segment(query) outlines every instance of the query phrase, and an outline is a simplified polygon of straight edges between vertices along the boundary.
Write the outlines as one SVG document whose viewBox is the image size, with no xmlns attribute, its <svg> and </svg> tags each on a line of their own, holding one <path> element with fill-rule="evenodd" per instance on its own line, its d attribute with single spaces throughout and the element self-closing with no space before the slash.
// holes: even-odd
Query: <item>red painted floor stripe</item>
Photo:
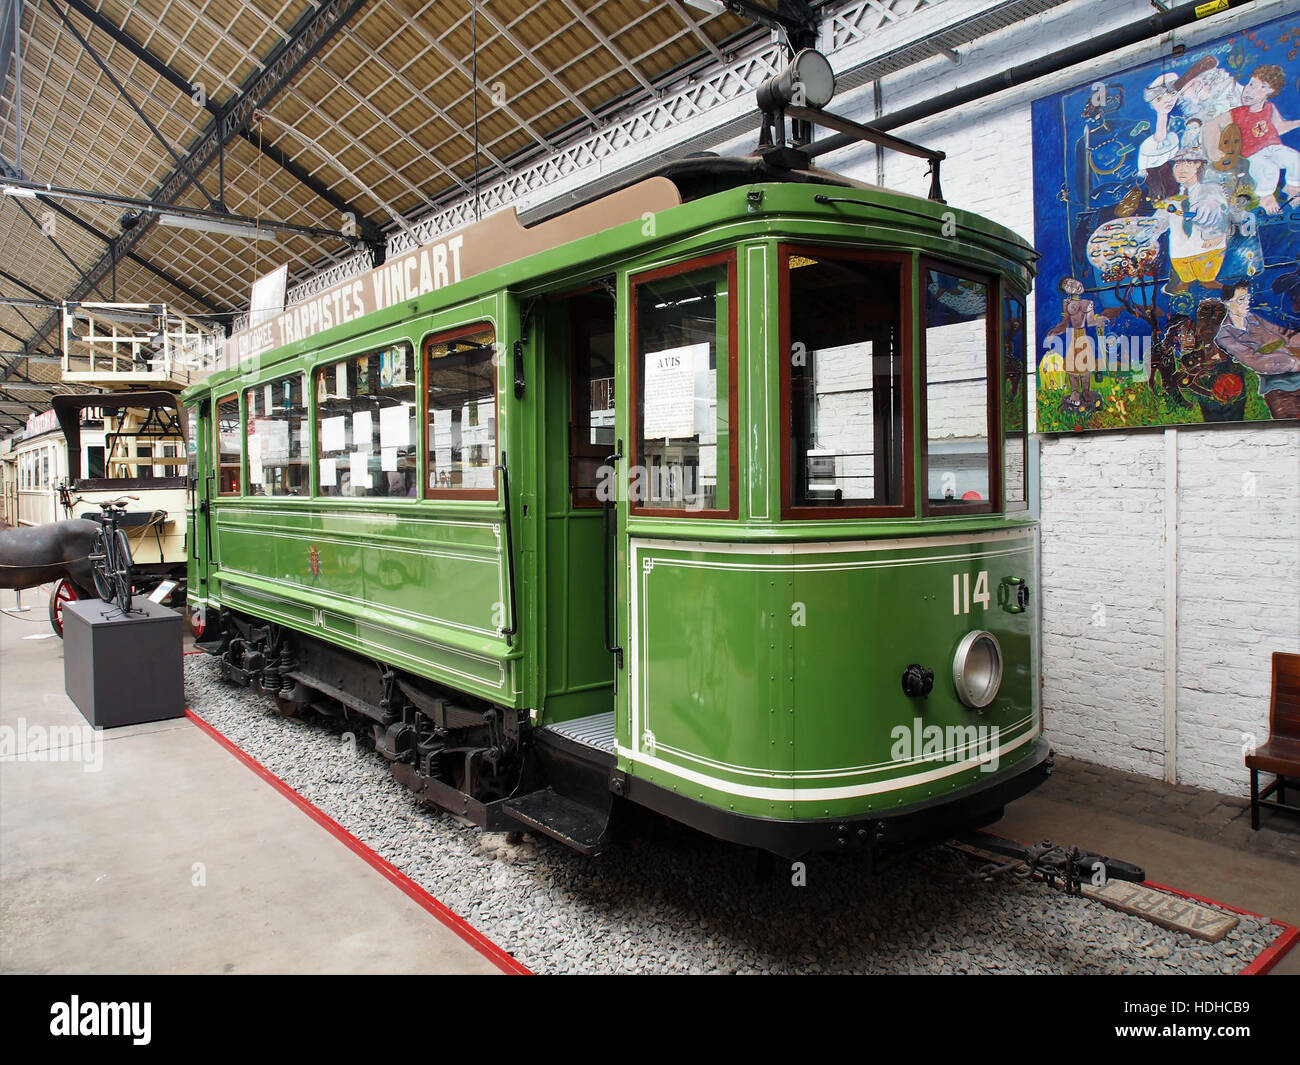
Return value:
<svg viewBox="0 0 1300 1065">
<path fill-rule="evenodd" d="M 1260 919 L 1265 919 L 1283 929 L 1282 934 L 1236 975 L 1262 975 L 1272 969 L 1300 940 L 1300 928 L 1279 920 L 1265 917 L 1260 914 L 1199 895 L 1146 879 L 1144 886 L 1219 907 L 1231 912 Z M 1006 839 L 985 831 L 980 834 Z M 1022 841 L 1010 841 L 1025 846 Z"/>
<path fill-rule="evenodd" d="M 1268 920 L 1271 924 L 1280 926 L 1283 930 L 1276 940 L 1271 944 L 1242 971 L 1237 975 L 1262 975 L 1270 971 L 1295 944 L 1300 937 L 1300 928 L 1279 920 L 1265 917 L 1260 914 L 1175 888 L 1148 880 L 1146 886 L 1205 903 L 1209 903 L 1235 913 L 1260 919 Z"/>
<path fill-rule="evenodd" d="M 1300 937 L 1300 928 L 1275 920 L 1271 923 L 1283 925 L 1285 931 L 1251 963 L 1238 975 L 1263 975 L 1268 973 L 1296 944 Z"/>
<path fill-rule="evenodd" d="M 512 974 L 533 975 L 529 969 L 467 922 L 321 810 L 268 770 L 193 711 L 187 708 L 187 717 L 258 775 L 370 865 L 413 900 L 495 964 L 504 972 Z"/>
</svg>

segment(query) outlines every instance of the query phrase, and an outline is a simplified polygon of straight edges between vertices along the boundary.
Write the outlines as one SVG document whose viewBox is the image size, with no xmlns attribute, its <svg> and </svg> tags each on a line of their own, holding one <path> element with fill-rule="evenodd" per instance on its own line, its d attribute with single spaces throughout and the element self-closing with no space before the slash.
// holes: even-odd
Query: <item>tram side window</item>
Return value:
<svg viewBox="0 0 1300 1065">
<path fill-rule="evenodd" d="M 735 502 L 732 427 L 736 366 L 732 334 L 734 258 L 725 256 L 706 265 L 652 274 L 633 281 L 636 321 L 634 369 L 636 385 L 636 451 L 630 491 L 634 509 L 688 514 L 710 512 L 734 513 Z"/>
<path fill-rule="evenodd" d="M 415 436 L 417 416 L 414 355 L 411 345 L 403 342 L 342 360 L 316 370 L 318 485 L 319 495 L 346 497 L 415 497 L 417 478 Z"/>
<path fill-rule="evenodd" d="M 1021 297 L 1008 294 L 1003 301 L 1002 332 L 1003 359 L 1002 372 L 1003 403 L 1005 434 L 1005 465 L 1004 470 L 1005 502 L 1007 511 L 1025 510 L 1028 506 L 1026 489 L 1027 413 L 1025 302 Z"/>
<path fill-rule="evenodd" d="M 241 450 L 242 436 L 238 395 L 232 395 L 219 400 L 217 407 L 217 420 L 218 490 L 220 495 L 239 495 L 241 488 Z"/>
<path fill-rule="evenodd" d="M 307 496 L 309 489 L 308 465 L 310 460 L 306 399 L 306 376 L 295 374 L 249 388 L 245 395 L 248 423 L 247 441 L 249 493 L 255 495 L 290 496 Z"/>
<path fill-rule="evenodd" d="M 832 253 L 825 249 L 784 249 L 784 268 L 788 294 L 789 466 L 788 509 L 827 508 L 835 512 L 904 507 L 905 432 L 904 371 L 901 335 L 902 267 L 899 262 Z"/>
<path fill-rule="evenodd" d="M 86 476 L 91 479 L 105 477 L 105 448 L 101 445 L 92 445 L 87 448 L 87 469 Z"/>
<path fill-rule="evenodd" d="M 985 282 L 932 267 L 923 269 L 924 295 L 924 359 L 927 491 L 928 509 L 938 513 L 991 511 L 993 489 L 990 450 L 990 425 L 996 425 L 996 401 L 990 387 L 989 287 Z"/>
<path fill-rule="evenodd" d="M 493 360 L 495 334 L 491 326 L 482 325 L 427 339 L 424 346 L 428 408 L 427 435 L 428 467 L 427 498 L 495 498 L 497 441 L 496 372 Z"/>
</svg>

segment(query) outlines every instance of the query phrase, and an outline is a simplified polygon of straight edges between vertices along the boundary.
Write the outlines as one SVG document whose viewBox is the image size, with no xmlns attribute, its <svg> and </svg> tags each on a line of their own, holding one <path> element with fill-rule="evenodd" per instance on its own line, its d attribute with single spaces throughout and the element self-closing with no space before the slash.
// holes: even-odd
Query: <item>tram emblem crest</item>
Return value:
<svg viewBox="0 0 1300 1065">
<path fill-rule="evenodd" d="M 320 557 L 319 550 L 314 544 L 309 549 L 308 555 L 309 557 L 309 567 L 313 577 L 319 578 L 321 571 Z"/>
</svg>

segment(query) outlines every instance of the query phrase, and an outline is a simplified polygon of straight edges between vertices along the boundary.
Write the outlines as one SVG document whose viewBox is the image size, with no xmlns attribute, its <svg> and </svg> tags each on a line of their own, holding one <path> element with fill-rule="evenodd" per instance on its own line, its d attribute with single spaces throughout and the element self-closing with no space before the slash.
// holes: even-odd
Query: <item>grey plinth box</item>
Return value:
<svg viewBox="0 0 1300 1065">
<path fill-rule="evenodd" d="M 183 619 L 177 612 L 136 596 L 131 614 L 123 615 L 114 607 L 96 598 L 64 603 L 64 663 L 66 692 L 91 725 L 107 728 L 184 716 L 182 657 Z"/>
</svg>

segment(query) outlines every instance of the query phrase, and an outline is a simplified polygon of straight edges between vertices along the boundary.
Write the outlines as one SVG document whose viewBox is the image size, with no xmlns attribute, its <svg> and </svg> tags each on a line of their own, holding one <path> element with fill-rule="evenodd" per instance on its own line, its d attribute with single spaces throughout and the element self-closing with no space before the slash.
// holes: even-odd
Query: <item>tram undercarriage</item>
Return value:
<svg viewBox="0 0 1300 1065">
<path fill-rule="evenodd" d="M 512 710 L 460 693 L 281 626 L 224 610 L 207 624 L 197 647 L 218 658 L 223 675 L 233 683 L 257 689 L 274 699 L 280 714 L 296 717 L 312 710 L 325 717 L 365 723 L 374 749 L 387 760 L 394 775 L 424 802 L 492 831 L 535 831 L 588 855 L 610 846 L 619 805 L 641 806 L 723 840 L 793 859 L 814 851 L 865 852 L 869 867 L 891 854 L 942 841 L 997 821 L 1006 804 L 1036 788 L 1052 771 L 1051 751 L 1041 738 L 1027 762 L 993 774 L 958 800 L 928 801 L 861 815 L 797 820 L 748 816 L 714 808 L 618 770 L 614 748 L 573 726 L 533 727 L 527 710 Z"/>
<path fill-rule="evenodd" d="M 436 683 L 399 671 L 271 623 L 263 623 L 223 610 L 214 629 L 211 625 L 197 645 L 219 659 L 223 675 L 233 683 L 255 688 L 272 697 L 280 713 L 294 717 L 311 710 L 330 718 L 361 719 L 369 725 L 373 748 L 390 762 L 395 775 L 425 801 L 468 819 L 486 829 L 518 828 L 501 809 L 506 799 L 526 785 L 524 753 L 529 726 L 526 711 L 511 710 L 440 688 Z"/>
</svg>

